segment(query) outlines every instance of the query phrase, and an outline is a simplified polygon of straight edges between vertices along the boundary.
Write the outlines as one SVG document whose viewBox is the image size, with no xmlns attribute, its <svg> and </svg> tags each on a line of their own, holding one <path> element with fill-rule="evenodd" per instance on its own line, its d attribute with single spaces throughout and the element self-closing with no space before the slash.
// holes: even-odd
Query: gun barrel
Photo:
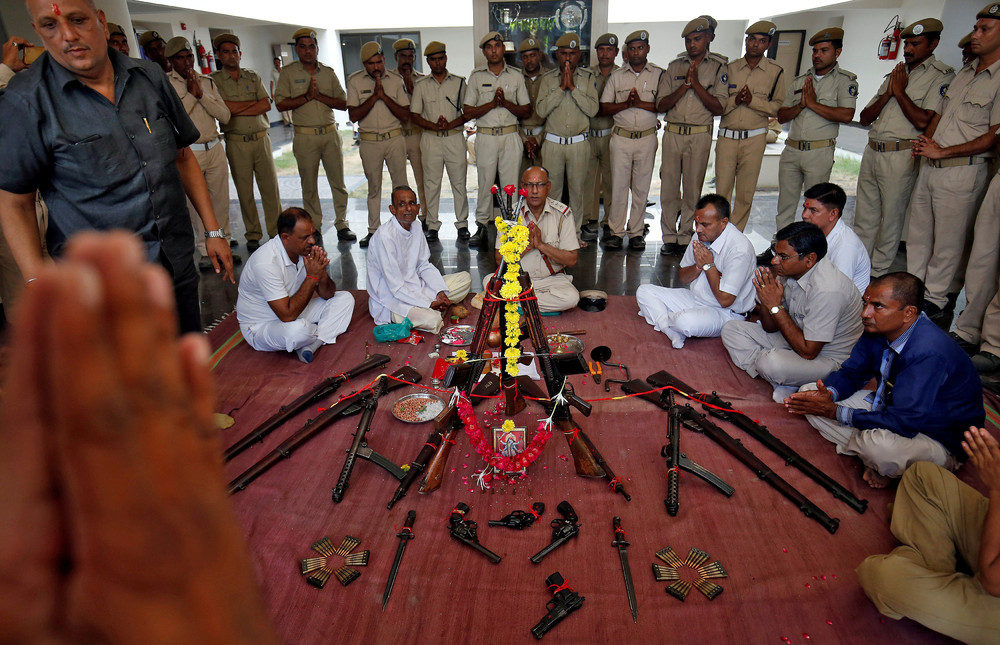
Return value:
<svg viewBox="0 0 1000 645">
<path fill-rule="evenodd" d="M 335 503 L 341 503 L 350 479 L 359 449 L 365 444 L 365 438 L 376 410 L 378 401 L 385 389 L 387 377 L 383 375 L 379 377 L 373 393 L 368 397 L 351 446 L 348 452 L 340 475 L 332 493 L 332 498 Z"/>
<path fill-rule="evenodd" d="M 543 558 L 577 534 L 578 530 L 574 527 L 574 531 L 563 534 L 556 538 L 540 551 L 529 558 L 532 563 L 536 564 L 540 563 Z"/>
</svg>

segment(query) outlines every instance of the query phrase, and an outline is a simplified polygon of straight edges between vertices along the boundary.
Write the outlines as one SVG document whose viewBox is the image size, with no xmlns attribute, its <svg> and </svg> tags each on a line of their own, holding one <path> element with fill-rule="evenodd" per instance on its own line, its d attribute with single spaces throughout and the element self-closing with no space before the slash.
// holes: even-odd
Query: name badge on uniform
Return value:
<svg viewBox="0 0 1000 645">
<path fill-rule="evenodd" d="M 307 82 L 307 79 L 294 79 L 294 83 L 298 84 Z"/>
<path fill-rule="evenodd" d="M 365 89 L 360 91 L 360 94 L 368 94 L 372 93 L 373 90 L 369 89 Z"/>
<path fill-rule="evenodd" d="M 730 84 L 727 86 L 731 89 L 733 89 L 737 88 L 737 86 L 736 84 Z"/>
<path fill-rule="evenodd" d="M 674 76 L 673 79 L 676 80 L 682 80 L 686 78 L 686 75 L 682 75 L 680 76 Z"/>
<path fill-rule="evenodd" d="M 494 85 L 491 83 L 484 83 L 483 82 L 482 87 L 491 87 Z"/>
</svg>

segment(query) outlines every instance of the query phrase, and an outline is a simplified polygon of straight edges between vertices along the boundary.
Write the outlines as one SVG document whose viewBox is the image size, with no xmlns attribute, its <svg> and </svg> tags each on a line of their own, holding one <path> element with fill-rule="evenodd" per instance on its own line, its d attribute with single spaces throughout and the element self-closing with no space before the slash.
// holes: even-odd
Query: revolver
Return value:
<svg viewBox="0 0 1000 645">
<path fill-rule="evenodd" d="M 541 501 L 533 503 L 530 511 L 516 510 L 505 516 L 499 520 L 491 520 L 487 523 L 492 527 L 506 527 L 519 530 L 525 529 L 531 526 L 538 517 L 543 514 L 545 506 Z"/>
</svg>

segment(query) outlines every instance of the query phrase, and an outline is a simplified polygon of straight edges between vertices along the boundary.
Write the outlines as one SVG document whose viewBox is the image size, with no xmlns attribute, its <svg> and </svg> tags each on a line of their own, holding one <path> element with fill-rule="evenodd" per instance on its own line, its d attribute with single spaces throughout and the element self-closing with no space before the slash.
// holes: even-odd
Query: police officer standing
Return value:
<svg viewBox="0 0 1000 645">
<path fill-rule="evenodd" d="M 518 49 L 521 61 L 525 85 L 528 93 L 531 110 L 527 116 L 520 119 L 521 135 L 524 148 L 524 153 L 519 171 L 522 175 L 529 166 L 542 165 L 541 146 L 543 140 L 544 126 L 545 119 L 536 112 L 535 108 L 539 92 L 542 74 L 542 57 L 541 46 L 538 40 L 534 38 L 528 38 L 521 43 Z"/>
<path fill-rule="evenodd" d="M 745 56 L 728 64 L 728 100 L 723 111 L 716 147 L 715 166 L 717 193 L 732 201 L 731 223 L 743 231 L 747 223 L 766 146 L 766 136 L 769 117 L 774 117 L 781 106 L 785 92 L 785 78 L 782 67 L 765 56 L 777 27 L 769 21 L 758 21 L 745 30 Z"/>
<path fill-rule="evenodd" d="M 138 39 L 138 43 L 149 60 L 159 65 L 166 74 L 171 70 L 171 65 L 165 54 L 166 42 L 156 30 L 148 30 L 141 35 Z"/>
<path fill-rule="evenodd" d="M 226 141 L 226 153 L 237 192 L 246 233 L 247 252 L 252 253 L 259 247 L 262 233 L 255 200 L 253 185 L 255 176 L 263 207 L 268 237 L 277 237 L 277 220 L 281 207 L 277 178 L 268 131 L 269 125 L 266 115 L 271 107 L 270 97 L 259 75 L 252 70 L 240 67 L 241 57 L 240 40 L 236 35 L 228 33 L 217 36 L 212 42 L 223 69 L 212 73 L 218 91 L 232 115 L 229 121 L 221 127 Z"/>
<path fill-rule="evenodd" d="M 274 97 L 278 111 L 291 111 L 294 125 L 293 151 L 299 171 L 304 209 L 311 215 L 317 237 L 316 244 L 322 247 L 322 212 L 317 185 L 319 165 L 321 161 L 331 189 L 336 216 L 335 223 L 338 240 L 351 241 L 358 239 L 349 227 L 346 215 L 347 207 L 347 193 L 344 182 L 342 145 L 333 110 L 347 110 L 346 94 L 333 69 L 319 62 L 316 32 L 309 28 L 301 28 L 292 35 L 299 60 L 282 67 Z"/>
<path fill-rule="evenodd" d="M 185 37 L 175 37 L 166 43 L 165 54 L 173 69 L 166 75 L 200 134 L 197 142 L 189 146 L 203 174 L 217 219 L 227 240 L 231 239 L 229 220 L 229 172 L 225 152 L 216 122 L 227 123 L 232 114 L 219 94 L 211 77 L 201 75 L 195 69 L 192 47 Z M 201 256 L 198 262 L 199 270 L 206 271 L 213 268 L 212 261 L 207 257 L 203 225 L 197 210 L 189 199 L 187 204 L 195 235 L 196 245 Z M 241 261 L 239 256 L 233 256 L 235 265 Z"/>
<path fill-rule="evenodd" d="M 445 43 L 433 41 L 425 47 L 424 53 L 430 73 L 415 84 L 410 107 L 412 120 L 423 129 L 421 136 L 421 155 L 427 200 L 423 205 L 426 216 L 425 238 L 430 242 L 438 241 L 440 195 L 444 170 L 447 170 L 452 189 L 459 240 L 467 240 L 471 237 L 468 229 L 467 158 L 464 130 L 465 117 L 463 111 L 466 89 L 465 78 L 447 72 L 447 56 Z"/>
<path fill-rule="evenodd" d="M 422 128 L 411 119 L 403 123 L 403 128 L 407 159 L 413 172 L 419 203 L 424 206 L 419 215 L 422 222 L 426 224 L 426 215 L 425 182 L 420 148 Z M 416 51 L 414 40 L 404 38 L 396 40 L 393 44 L 394 56 L 396 64 L 396 72 L 402 77 L 406 94 L 411 104 L 415 85 L 417 81 L 425 77 L 425 75 L 415 71 L 414 66 Z M 424 226 L 426 233 L 428 227 Z"/>
<path fill-rule="evenodd" d="M 402 76 L 386 68 L 381 46 L 372 40 L 361 47 L 361 58 L 364 68 L 348 77 L 347 86 L 348 95 L 347 103 L 350 119 L 359 125 L 360 155 L 364 172 L 368 182 L 368 233 L 358 245 L 366 248 L 371 237 L 380 225 L 381 213 L 380 208 L 383 164 L 388 167 L 393 186 L 406 185 L 406 145 L 401 127 L 409 120 L 409 99 L 404 88 Z"/>
<path fill-rule="evenodd" d="M 581 56 L 579 35 L 568 32 L 557 40 L 555 55 L 558 67 L 545 73 L 541 78 L 535 109 L 536 114 L 545 119 L 542 153 L 549 174 L 552 194 L 560 197 L 566 184 L 569 188 L 569 204 L 575 217 L 576 232 L 579 239 L 585 201 L 587 172 L 590 158 L 590 147 L 587 141 L 591 117 L 597 113 L 599 105 L 596 82 L 591 71 L 579 66 Z"/>
<path fill-rule="evenodd" d="M 585 185 L 592 188 L 593 194 L 586 195 L 584 206 L 584 224 L 581 228 L 581 241 L 597 241 L 601 195 L 605 202 L 604 237 L 610 236 L 610 228 L 607 222 L 607 215 L 612 199 L 612 180 L 610 150 L 609 146 L 614 117 L 603 115 L 599 112 L 590 119 L 589 140 L 591 155 L 587 173 L 587 181 Z M 599 97 L 601 98 L 608 76 L 619 67 L 615 62 L 619 52 L 617 35 L 610 33 L 600 35 L 595 44 L 595 51 L 598 64 L 592 69 Z"/>
<path fill-rule="evenodd" d="M 107 41 L 109 46 L 117 50 L 125 56 L 129 56 L 130 49 L 125 31 L 121 26 L 115 23 L 108 22 L 107 27 L 109 35 Z"/>
<path fill-rule="evenodd" d="M 628 35 L 625 41 L 628 64 L 614 71 L 608 79 L 601 97 L 600 114 L 614 117 L 614 126 L 610 145 L 612 172 L 612 203 L 609 219 L 611 234 L 604 242 L 606 250 L 622 249 L 625 232 L 629 234 L 629 249 L 644 251 L 643 222 L 657 146 L 656 130 L 658 126 L 656 101 L 658 84 L 663 70 L 647 61 L 649 51 L 648 30 L 638 30 Z M 630 211 L 628 205 L 630 191 L 632 202 Z"/>
<path fill-rule="evenodd" d="M 861 113 L 860 124 L 871 127 L 868 145 L 863 154 L 857 186 L 857 198 L 854 229 L 864 244 L 871 259 L 873 276 L 877 277 L 887 273 L 896 255 L 906 220 L 906 213 L 919 167 L 910 150 L 912 143 L 928 126 L 954 75 L 953 68 L 936 59 L 932 53 L 938 44 L 943 25 L 939 20 L 928 18 L 909 25 L 902 33 L 905 62 L 898 64 L 886 78 L 878 92 Z"/>
<path fill-rule="evenodd" d="M 469 240 L 469 246 L 476 247 L 484 244 L 493 209 L 491 189 L 498 174 L 502 185 L 518 185 L 523 146 L 518 131 L 518 119 L 528 117 L 532 110 L 523 76 L 519 70 L 507 66 L 504 57 L 505 48 L 502 36 L 496 31 L 487 33 L 479 43 L 487 62 L 485 66 L 475 68 L 470 75 L 464 112 L 467 119 L 477 119 L 475 148 L 478 182 L 478 193 L 476 211 L 477 230 Z"/>
<path fill-rule="evenodd" d="M 840 68 L 836 61 L 842 51 L 844 32 L 839 28 L 832 27 L 821 30 L 810 39 L 813 67 L 794 79 L 787 91 L 784 104 L 777 114 L 778 122 L 791 124 L 779 165 L 779 192 L 776 228 L 780 230 L 794 221 L 799 207 L 803 189 L 829 180 L 834 160 L 835 145 L 840 123 L 850 123 L 855 113 L 858 90 L 856 75 Z"/>
<path fill-rule="evenodd" d="M 693 230 L 695 206 L 701 195 L 711 149 L 714 116 L 721 115 L 728 96 L 728 80 L 726 60 L 707 51 L 711 40 L 711 24 L 705 17 L 699 17 L 689 22 L 682 31 L 687 54 L 672 61 L 661 76 L 657 92 L 657 110 L 666 113 L 660 175 L 661 230 L 663 244 L 660 255 L 680 254 L 689 244 Z"/>
</svg>

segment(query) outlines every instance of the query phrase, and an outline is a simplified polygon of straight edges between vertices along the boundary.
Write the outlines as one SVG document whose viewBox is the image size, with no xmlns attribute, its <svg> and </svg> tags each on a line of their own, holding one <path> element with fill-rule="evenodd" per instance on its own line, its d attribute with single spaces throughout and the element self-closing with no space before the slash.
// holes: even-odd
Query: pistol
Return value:
<svg viewBox="0 0 1000 645">
<path fill-rule="evenodd" d="M 501 557 L 479 543 L 477 533 L 477 522 L 465 519 L 465 515 L 469 512 L 470 508 L 466 503 L 458 502 L 449 517 L 449 533 L 455 539 L 474 549 L 488 558 L 493 564 L 497 564 L 501 561 Z"/>
<path fill-rule="evenodd" d="M 530 511 L 516 510 L 505 516 L 499 520 L 491 520 L 487 523 L 492 527 L 506 527 L 519 530 L 525 529 L 531 526 L 537 518 L 543 514 L 545 506 L 543 502 L 534 502 Z"/>
<path fill-rule="evenodd" d="M 559 572 L 553 572 L 545 581 L 548 587 L 553 593 L 553 597 L 546 605 L 548 612 L 530 631 L 536 638 L 541 639 L 544 635 L 548 631 L 564 618 L 581 607 L 585 597 L 581 596 L 570 588 Z"/>
<path fill-rule="evenodd" d="M 555 518 L 551 521 L 552 533 L 552 541 L 538 553 L 530 557 L 531 562 L 537 564 L 547 555 L 573 537 L 579 534 L 580 525 L 576 523 L 579 518 L 570 503 L 564 500 L 557 507 L 557 511 L 565 517 L 561 518 Z"/>
</svg>

